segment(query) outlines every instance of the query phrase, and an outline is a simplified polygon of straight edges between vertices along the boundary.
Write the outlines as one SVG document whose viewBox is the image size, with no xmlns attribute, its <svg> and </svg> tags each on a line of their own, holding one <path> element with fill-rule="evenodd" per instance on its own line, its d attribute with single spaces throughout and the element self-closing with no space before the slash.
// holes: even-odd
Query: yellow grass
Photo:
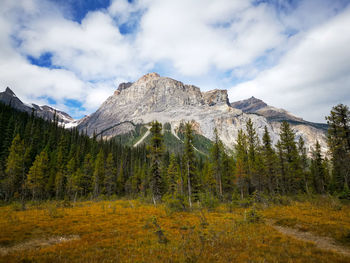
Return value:
<svg viewBox="0 0 350 263">
<path fill-rule="evenodd" d="M 25 211 L 15 211 L 12 206 L 0 207 L 0 262 L 163 262 L 350 262 L 350 259 L 334 252 L 317 249 L 313 244 L 300 241 L 282 234 L 263 222 L 250 223 L 245 219 L 248 209 L 236 208 L 230 213 L 223 205 L 215 212 L 200 211 L 171 213 L 162 206 L 157 207 L 143 204 L 137 201 L 104 201 L 102 202 L 81 202 L 70 208 L 56 208 L 55 203 L 48 203 L 37 208 L 30 208 Z M 339 211 L 327 212 L 327 209 L 320 208 L 309 203 L 269 208 L 261 212 L 266 218 L 283 219 L 290 218 L 306 224 L 313 232 L 320 224 L 333 225 L 327 229 L 336 233 L 327 233 L 331 236 L 337 236 L 338 231 L 344 227 L 348 229 L 350 220 L 349 207 L 344 207 Z M 57 240 L 57 242 L 41 242 L 37 240 Z M 33 241 L 43 246 L 30 246 Z M 300 216 L 295 214 L 300 212 Z"/>
</svg>

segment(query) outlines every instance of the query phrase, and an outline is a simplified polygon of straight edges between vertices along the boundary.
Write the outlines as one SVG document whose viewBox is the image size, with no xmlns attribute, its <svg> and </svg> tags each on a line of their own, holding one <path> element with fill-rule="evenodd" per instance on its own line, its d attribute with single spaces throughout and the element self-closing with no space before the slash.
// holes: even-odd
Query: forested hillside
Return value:
<svg viewBox="0 0 350 263">
<path fill-rule="evenodd" d="M 296 140 L 295 133 L 287 122 L 283 122 L 279 142 L 274 146 L 266 128 L 262 141 L 260 141 L 252 121 L 248 120 L 245 130 L 240 129 L 234 153 L 227 151 L 217 135 L 209 148 L 209 155 L 197 154 L 198 150 L 194 146 L 195 137 L 190 122 L 183 126 L 183 145 L 176 150 L 177 154 L 169 154 L 173 150 L 165 147 L 164 138 L 167 134 L 160 123 L 153 121 L 147 146 L 130 147 L 122 144 L 118 139 L 106 141 L 79 133 L 76 129 L 67 130 L 58 125 L 57 119 L 50 122 L 16 110 L 0 103 L 0 198 L 5 201 L 22 200 L 66 199 L 70 200 L 115 197 L 146 198 L 154 202 L 167 201 L 172 205 L 181 208 L 191 207 L 193 202 L 229 201 L 235 199 L 243 199 L 253 195 L 261 198 L 302 193 L 335 194 L 342 198 L 350 198 L 349 183 L 350 149 L 349 108 L 343 105 L 339 105 L 333 108 L 327 120 L 329 125 L 328 141 L 329 145 L 329 158 L 322 156 L 319 143 L 315 142 L 312 158 L 308 158 L 303 139 Z"/>
</svg>

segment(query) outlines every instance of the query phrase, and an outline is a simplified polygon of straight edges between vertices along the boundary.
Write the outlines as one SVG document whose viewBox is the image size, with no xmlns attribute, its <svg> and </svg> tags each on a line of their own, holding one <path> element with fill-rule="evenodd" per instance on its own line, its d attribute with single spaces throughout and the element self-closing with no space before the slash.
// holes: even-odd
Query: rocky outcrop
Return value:
<svg viewBox="0 0 350 263">
<path fill-rule="evenodd" d="M 11 89 L 7 87 L 5 91 L 0 93 L 0 101 L 6 105 L 10 105 L 14 108 L 18 110 L 26 112 L 30 114 L 34 111 L 34 112 L 37 116 L 47 120 L 52 120 L 56 114 L 57 119 L 59 120 L 57 121 L 63 125 L 66 125 L 76 121 L 70 116 L 70 115 L 62 111 L 60 111 L 51 107 L 46 105 L 42 106 L 37 105 L 32 103 L 33 104 L 27 104 L 22 102 L 15 94 Z"/>
<path fill-rule="evenodd" d="M 253 122 L 259 136 L 262 137 L 265 125 L 270 132 L 273 142 L 277 143 L 279 136 L 280 122 L 271 121 L 268 117 L 273 115 L 267 110 L 274 110 L 262 101 L 252 97 L 249 102 L 243 101 L 230 106 L 226 90 L 214 90 L 202 93 L 198 87 L 191 85 L 186 85 L 179 81 L 166 77 L 162 77 L 156 73 L 151 73 L 145 75 L 133 83 L 121 84 L 116 92 L 105 101 L 96 112 L 92 114 L 77 127 L 91 136 L 95 133 L 107 139 L 119 134 L 127 132 L 133 129 L 132 125 L 124 125 L 117 128 L 119 123 L 146 124 L 155 120 L 164 123 L 170 123 L 174 134 L 181 124 L 190 121 L 195 128 L 196 132 L 212 140 L 214 136 L 214 128 L 217 128 L 219 137 L 227 147 L 232 149 L 235 144 L 239 129 L 245 129 L 246 121 L 250 118 Z M 306 146 L 310 149 L 318 138 L 324 150 L 327 149 L 323 130 L 304 123 L 297 122 L 292 125 L 298 136 L 302 136 L 306 142 Z"/>
</svg>

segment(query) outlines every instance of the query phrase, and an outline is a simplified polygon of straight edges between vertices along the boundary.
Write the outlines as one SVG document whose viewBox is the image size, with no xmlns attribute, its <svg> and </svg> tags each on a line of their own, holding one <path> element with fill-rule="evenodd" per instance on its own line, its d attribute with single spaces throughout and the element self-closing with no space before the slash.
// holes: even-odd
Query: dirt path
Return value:
<svg viewBox="0 0 350 263">
<path fill-rule="evenodd" d="M 46 239 L 33 239 L 13 246 L 7 247 L 0 247 L 0 255 L 6 255 L 13 252 L 24 250 L 36 249 L 40 249 L 40 248 L 57 244 L 79 239 L 79 236 L 73 235 L 74 236 L 58 237 L 53 237 Z"/>
<path fill-rule="evenodd" d="M 265 221 L 267 224 L 275 229 L 281 233 L 292 237 L 299 240 L 306 242 L 313 242 L 317 248 L 325 250 L 331 250 L 344 255 L 348 257 L 350 257 L 350 249 L 346 247 L 342 246 L 336 244 L 335 240 L 331 238 L 318 236 L 312 233 L 308 232 L 304 232 L 294 229 L 295 228 L 286 227 L 275 225 L 273 220 L 269 219 Z"/>
</svg>

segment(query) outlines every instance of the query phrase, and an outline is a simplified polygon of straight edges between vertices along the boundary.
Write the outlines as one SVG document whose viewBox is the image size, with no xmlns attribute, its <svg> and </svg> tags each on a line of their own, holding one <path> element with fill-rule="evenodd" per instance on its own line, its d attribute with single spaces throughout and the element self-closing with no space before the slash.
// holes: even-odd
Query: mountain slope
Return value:
<svg viewBox="0 0 350 263">
<path fill-rule="evenodd" d="M 267 104 L 263 101 L 254 97 L 250 97 L 252 98 L 231 103 L 231 107 L 239 109 L 246 113 L 257 114 L 265 117 L 270 122 L 279 122 L 286 121 L 293 125 L 303 124 L 314 127 L 318 129 L 324 130 L 326 131 L 328 127 L 327 124 L 319 123 L 315 123 L 306 121 L 301 118 L 296 116 L 289 112 L 283 109 L 276 108 Z"/>
<path fill-rule="evenodd" d="M 260 101 L 253 103 L 246 103 L 234 104 L 235 108 L 230 105 L 226 90 L 214 90 L 202 93 L 197 86 L 183 84 L 182 82 L 169 78 L 160 76 L 156 73 L 149 73 L 133 83 L 122 83 L 114 93 L 100 107 L 97 111 L 81 122 L 78 128 L 91 136 L 95 133 L 106 139 L 133 131 L 138 124 L 144 125 L 156 120 L 164 124 L 170 122 L 172 133 L 176 134 L 181 125 L 185 122 L 191 122 L 195 133 L 213 141 L 215 127 L 217 128 L 219 137 L 228 148 L 233 149 L 239 129 L 245 129 L 246 121 L 250 118 L 253 122 L 259 136 L 262 137 L 264 126 L 268 128 L 274 143 L 279 139 L 280 123 L 276 118 L 287 119 L 292 123 L 292 127 L 298 136 L 302 136 L 305 140 L 308 148 L 314 145 L 316 139 L 320 141 L 324 152 L 327 148 L 324 130 L 314 126 L 284 111 L 280 112 Z M 279 112 L 275 118 L 271 112 Z"/>
<path fill-rule="evenodd" d="M 63 125 L 67 125 L 74 126 L 74 123 L 78 124 L 70 115 L 62 111 L 58 110 L 46 105 L 42 106 L 39 106 L 35 104 L 27 104 L 22 102 L 15 94 L 11 89 L 7 87 L 4 92 L 0 92 L 0 101 L 7 105 L 11 105 L 14 108 L 26 112 L 30 114 L 34 111 L 37 116 L 47 120 L 53 120 L 55 113 L 59 121 Z"/>
</svg>

